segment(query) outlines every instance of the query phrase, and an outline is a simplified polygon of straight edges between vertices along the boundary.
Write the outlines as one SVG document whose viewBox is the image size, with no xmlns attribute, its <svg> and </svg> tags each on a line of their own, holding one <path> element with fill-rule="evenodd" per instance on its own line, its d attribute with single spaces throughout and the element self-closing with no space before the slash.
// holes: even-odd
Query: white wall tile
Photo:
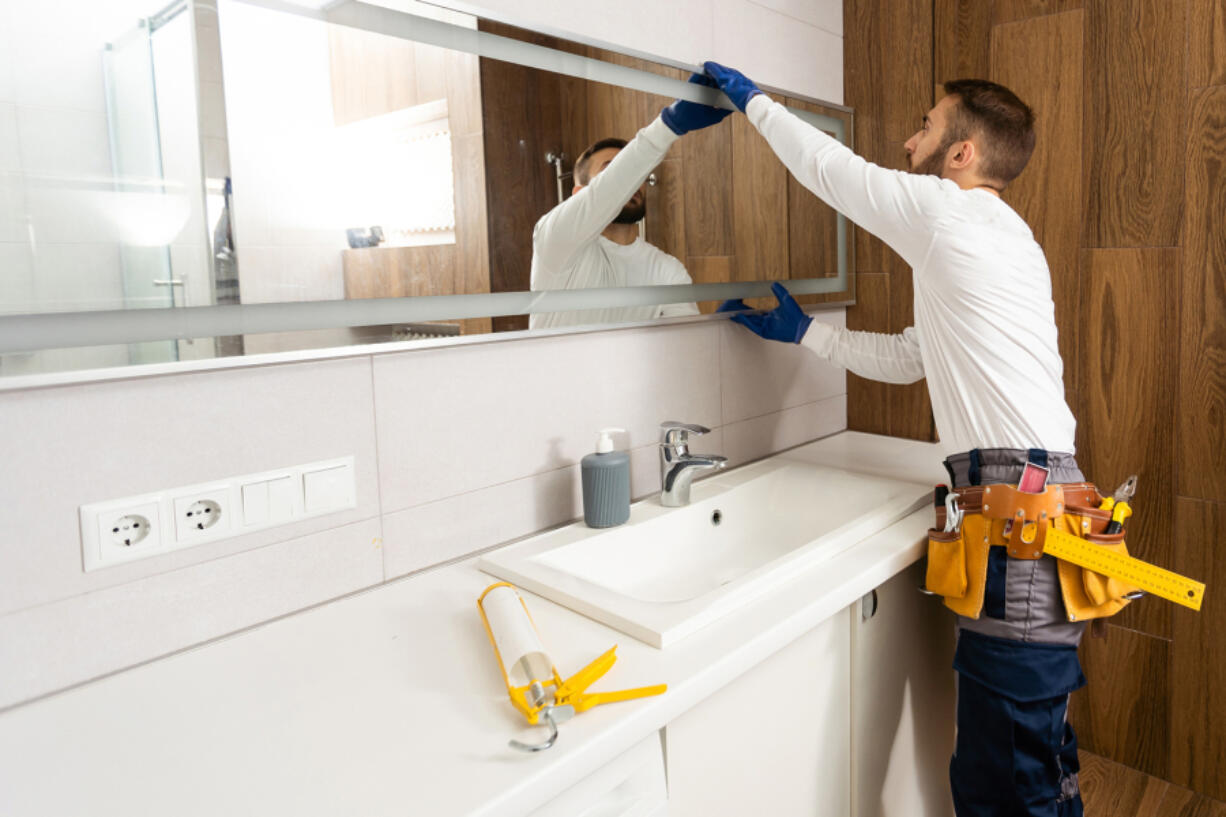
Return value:
<svg viewBox="0 0 1226 817">
<path fill-rule="evenodd" d="M 13 25 L 11 17 L 11 3 L 0 3 L 0 102 L 14 102 L 17 94 L 14 72 L 14 66 Z"/>
<path fill-rule="evenodd" d="M 580 467 L 575 465 L 473 491 L 386 515 L 384 519 L 384 543 L 385 569 L 389 579 L 419 570 L 518 538 L 577 520 L 583 515 Z M 635 502 L 660 492 L 658 446 L 654 444 L 631 450 L 631 494 Z M 723 435 L 721 429 L 713 429 L 710 434 L 692 439 L 691 450 L 695 453 L 722 453 Z"/>
<path fill-rule="evenodd" d="M 375 358 L 376 412 L 381 458 L 381 489 L 385 511 L 393 511 L 507 481 L 568 466 L 593 449 L 599 428 L 617 426 L 629 429 L 629 447 L 656 440 L 658 422 L 672 418 L 714 427 L 720 425 L 716 328 L 705 324 L 547 338 L 515 343 L 383 356 Z"/>
<path fill-rule="evenodd" d="M 44 243 L 39 242 L 33 254 L 34 298 L 38 311 L 56 312 L 113 309 L 123 308 L 125 304 L 121 275 L 120 253 L 115 243 L 84 244 Z"/>
<path fill-rule="evenodd" d="M 0 172 L 7 171 L 19 171 L 22 166 L 17 121 L 17 107 L 13 104 L 0 101 Z"/>
<path fill-rule="evenodd" d="M 842 37 L 797 21 L 791 17 L 742 0 L 713 0 L 715 27 L 711 59 L 742 71 L 755 82 L 836 103 L 842 103 Z"/>
<path fill-rule="evenodd" d="M 725 444 L 731 467 L 741 465 L 798 445 L 845 430 L 847 426 L 846 413 L 846 395 L 839 395 L 821 401 L 727 425 L 724 429 Z"/>
<path fill-rule="evenodd" d="M 134 665 L 371 586 L 383 580 L 379 519 L 369 520 L 155 576 L 0 617 L 0 685 L 0 708 Z"/>
<path fill-rule="evenodd" d="M 843 0 L 747 0 L 752 3 L 789 16 L 797 20 L 825 30 L 841 37 L 843 33 Z"/>
<path fill-rule="evenodd" d="M 41 520 L 36 530 L 0 536 L 0 612 L 12 611 L 349 523 L 378 515 L 370 368 L 368 357 L 100 383 L 82 386 L 0 393 L 0 428 L 6 429 L 5 466 L 0 472 L 0 517 L 13 518 L 19 511 Z M 78 510 L 81 504 L 140 494 L 348 455 L 356 457 L 357 508 L 84 574 L 82 570 Z M 38 441 L 29 445 L 12 445 L 18 439 Z"/>
<path fill-rule="evenodd" d="M 846 375 L 844 370 L 822 360 L 800 345 L 766 341 L 739 325 L 724 321 L 721 325 L 721 359 L 724 420 L 729 423 L 779 411 L 846 392 Z M 844 309 L 813 313 L 814 319 L 841 326 L 845 323 Z"/>
<path fill-rule="evenodd" d="M 19 173 L 0 171 L 0 242 L 23 243 L 28 241 L 24 184 L 22 177 Z"/>
<path fill-rule="evenodd" d="M 63 178 L 108 178 L 112 175 L 106 115 L 104 113 L 43 107 L 18 106 L 17 113 L 20 147 L 24 168 L 28 173 L 43 174 Z"/>
<path fill-rule="evenodd" d="M 21 314 L 31 311 L 30 306 L 34 299 L 33 268 L 32 261 L 28 246 L 23 243 L 5 243 L 0 243 L 0 314 Z M 3 176 L 0 176 L 0 207 L 3 207 Z"/>
</svg>

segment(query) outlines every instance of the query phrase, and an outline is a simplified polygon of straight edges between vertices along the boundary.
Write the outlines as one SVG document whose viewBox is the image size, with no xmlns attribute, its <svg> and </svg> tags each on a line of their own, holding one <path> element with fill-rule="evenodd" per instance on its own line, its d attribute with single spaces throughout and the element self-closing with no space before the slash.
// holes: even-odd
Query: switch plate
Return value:
<svg viewBox="0 0 1226 817">
<path fill-rule="evenodd" d="M 355 464 L 351 456 L 151 493 L 79 506 L 79 513 L 84 571 L 89 571 L 186 548 L 356 507 Z"/>
</svg>

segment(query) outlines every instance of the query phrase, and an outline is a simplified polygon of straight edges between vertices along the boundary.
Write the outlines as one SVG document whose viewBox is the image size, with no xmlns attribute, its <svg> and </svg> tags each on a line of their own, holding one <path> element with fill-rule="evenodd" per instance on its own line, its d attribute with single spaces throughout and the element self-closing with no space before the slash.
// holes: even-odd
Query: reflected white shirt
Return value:
<svg viewBox="0 0 1226 817">
<path fill-rule="evenodd" d="M 638 237 L 631 245 L 620 245 L 600 235 L 661 160 L 678 137 L 658 117 L 638 133 L 588 185 L 544 215 L 534 227 L 531 290 L 597 288 L 693 283 L 681 262 Z M 694 302 L 531 314 L 529 328 L 646 320 L 651 318 L 700 314 Z"/>
<path fill-rule="evenodd" d="M 941 447 L 952 452 L 991 447 L 1044 449 L 1073 453 L 1076 422 L 1065 401 L 1049 269 L 1042 250 L 1025 221 L 1001 199 L 983 190 L 961 190 L 954 181 L 880 168 L 762 95 L 751 100 L 746 113 L 799 183 L 893 248 L 912 267 L 915 325 L 897 336 L 853 331 L 814 321 L 801 343 L 820 356 L 867 378 L 905 384 L 926 377 Z"/>
</svg>

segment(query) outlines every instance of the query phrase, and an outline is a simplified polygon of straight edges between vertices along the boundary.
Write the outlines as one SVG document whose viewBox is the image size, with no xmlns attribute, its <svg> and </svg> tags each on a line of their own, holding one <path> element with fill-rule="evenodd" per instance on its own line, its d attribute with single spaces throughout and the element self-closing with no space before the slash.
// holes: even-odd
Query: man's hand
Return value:
<svg viewBox="0 0 1226 817">
<path fill-rule="evenodd" d="M 703 64 L 706 73 L 737 107 L 741 112 L 745 112 L 748 104 L 751 99 L 762 92 L 750 79 L 738 71 L 721 65 L 717 63 L 708 61 Z"/>
<path fill-rule="evenodd" d="M 781 283 L 772 283 L 772 290 L 780 304 L 772 311 L 758 315 L 732 315 L 731 320 L 745 326 L 758 335 L 766 339 L 783 342 L 800 343 L 812 321 Z"/>
<path fill-rule="evenodd" d="M 666 125 L 676 134 L 680 135 L 716 124 L 729 115 L 732 111 L 683 100 L 677 100 L 662 110 L 661 117 Z M 713 87 L 717 87 L 712 79 L 702 74 L 695 73 L 688 79 L 690 83 Z"/>
</svg>

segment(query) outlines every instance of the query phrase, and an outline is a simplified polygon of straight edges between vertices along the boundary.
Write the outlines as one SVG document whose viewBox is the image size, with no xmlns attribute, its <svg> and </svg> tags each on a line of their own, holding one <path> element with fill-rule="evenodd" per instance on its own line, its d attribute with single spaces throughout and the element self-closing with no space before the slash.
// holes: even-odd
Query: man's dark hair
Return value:
<svg viewBox="0 0 1226 817">
<path fill-rule="evenodd" d="M 1021 173 L 1033 152 L 1035 144 L 1034 117 L 1033 111 L 1010 90 L 996 83 L 975 79 L 961 79 L 943 83 L 945 93 L 959 97 L 946 131 L 947 140 L 951 143 L 968 139 L 973 134 L 981 134 L 983 157 L 981 176 L 1005 186 Z"/>
<path fill-rule="evenodd" d="M 627 140 L 614 137 L 599 140 L 587 148 L 578 158 L 573 168 L 573 181 L 580 186 L 587 186 L 591 179 L 589 172 L 590 159 L 595 152 L 609 148 L 623 148 L 628 144 Z"/>
</svg>

